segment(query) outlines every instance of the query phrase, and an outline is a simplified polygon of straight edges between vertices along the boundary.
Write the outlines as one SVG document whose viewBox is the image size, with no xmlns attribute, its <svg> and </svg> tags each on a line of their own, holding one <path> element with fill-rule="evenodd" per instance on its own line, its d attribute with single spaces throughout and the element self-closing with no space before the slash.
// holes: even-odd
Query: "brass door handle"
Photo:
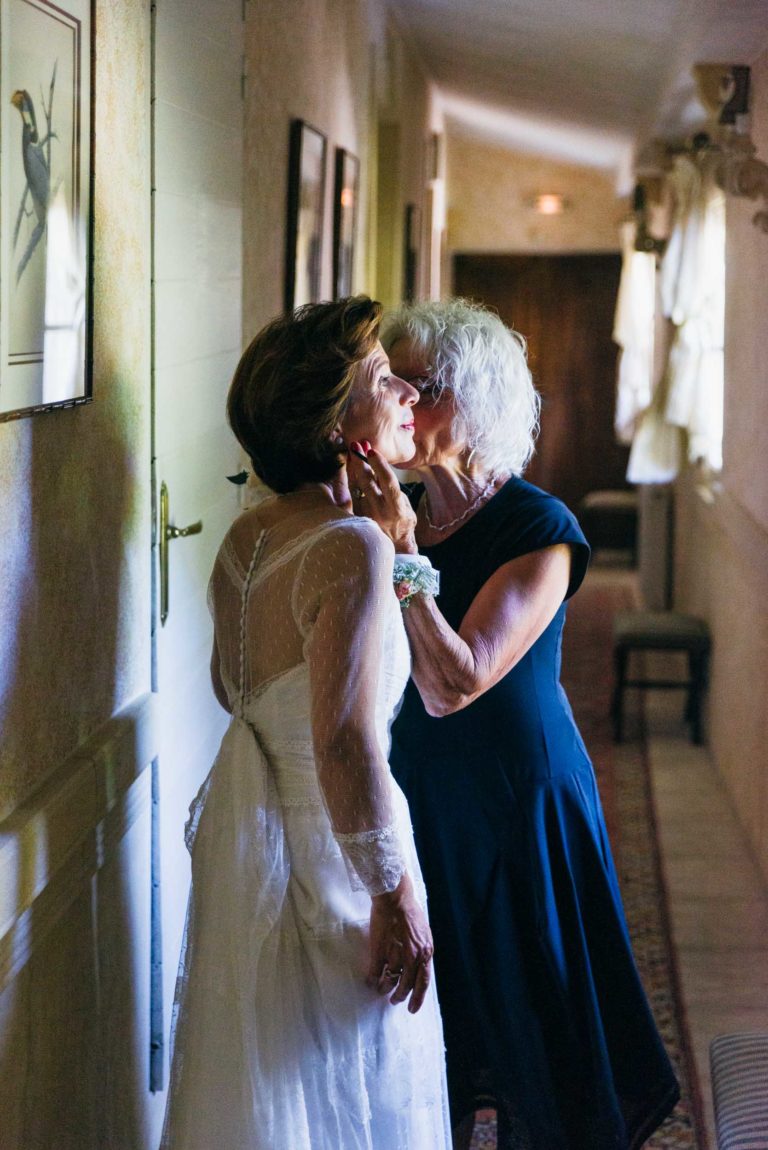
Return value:
<svg viewBox="0 0 768 1150">
<path fill-rule="evenodd" d="M 168 545 L 171 540 L 201 534 L 203 527 L 202 519 L 181 529 L 169 523 L 169 499 L 167 485 L 163 480 L 160 491 L 159 555 L 160 579 L 160 621 L 163 626 L 167 620 L 169 609 L 169 588 Z"/>
<path fill-rule="evenodd" d="M 181 529 L 171 525 L 166 525 L 165 531 L 166 539 L 169 540 L 198 534 L 202 532 L 203 525 L 202 520 L 198 520 L 197 522 Z"/>
</svg>

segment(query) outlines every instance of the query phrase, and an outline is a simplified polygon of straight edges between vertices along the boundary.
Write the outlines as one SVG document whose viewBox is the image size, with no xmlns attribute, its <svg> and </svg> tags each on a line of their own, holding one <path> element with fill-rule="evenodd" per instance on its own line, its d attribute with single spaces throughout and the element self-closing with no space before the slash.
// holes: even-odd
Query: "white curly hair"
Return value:
<svg viewBox="0 0 768 1150">
<path fill-rule="evenodd" d="M 436 388 L 435 397 L 448 390 L 457 409 L 452 434 L 457 441 L 463 440 L 492 474 L 511 472 L 520 476 L 532 456 L 539 427 L 540 397 L 534 386 L 527 362 L 525 338 L 504 324 L 497 314 L 478 304 L 462 298 L 404 304 L 384 317 L 381 330 L 381 341 L 387 353 L 400 339 L 407 338 L 429 364 Z"/>
</svg>

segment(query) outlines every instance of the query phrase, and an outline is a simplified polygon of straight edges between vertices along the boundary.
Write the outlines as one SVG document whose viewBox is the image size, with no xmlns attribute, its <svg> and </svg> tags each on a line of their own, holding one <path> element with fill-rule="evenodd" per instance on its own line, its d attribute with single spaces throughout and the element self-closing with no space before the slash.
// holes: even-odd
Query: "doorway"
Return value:
<svg viewBox="0 0 768 1150">
<path fill-rule="evenodd" d="M 593 490 L 625 488 L 628 448 L 616 442 L 613 428 L 616 370 L 618 349 L 611 338 L 622 260 L 618 253 L 550 255 L 491 255 L 466 253 L 454 256 L 454 294 L 470 298 L 496 310 L 504 322 L 526 337 L 533 379 L 542 396 L 541 430 L 535 455 L 526 472 L 526 479 L 561 498 L 574 512 L 583 496 Z"/>
</svg>

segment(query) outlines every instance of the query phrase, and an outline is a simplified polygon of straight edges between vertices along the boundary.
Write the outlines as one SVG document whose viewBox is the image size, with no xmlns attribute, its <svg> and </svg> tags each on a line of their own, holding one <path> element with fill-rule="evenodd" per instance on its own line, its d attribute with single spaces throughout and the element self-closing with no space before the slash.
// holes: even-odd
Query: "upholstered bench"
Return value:
<svg viewBox="0 0 768 1150">
<path fill-rule="evenodd" d="M 615 682 L 611 713 L 614 721 L 614 737 L 617 742 L 621 741 L 623 733 L 623 698 L 625 687 L 636 687 L 647 689 L 687 689 L 686 721 L 690 723 L 693 743 L 702 743 L 701 704 L 707 682 L 709 657 L 711 642 L 707 624 L 699 618 L 674 611 L 655 612 L 640 610 L 616 612 L 613 623 L 613 639 Z M 682 651 L 688 654 L 689 676 L 687 680 L 676 679 L 628 678 L 627 672 L 630 654 L 634 651 Z"/>
<path fill-rule="evenodd" d="M 710 1060 L 717 1143 L 718 1150 L 768 1150 L 768 1032 L 726 1034 L 715 1038 L 710 1045 Z"/>
<path fill-rule="evenodd" d="M 634 561 L 637 547 L 638 497 L 634 490 L 600 490 L 588 493 L 580 502 L 577 509 L 577 518 L 591 547 L 595 550 L 602 549 L 630 551 Z"/>
</svg>

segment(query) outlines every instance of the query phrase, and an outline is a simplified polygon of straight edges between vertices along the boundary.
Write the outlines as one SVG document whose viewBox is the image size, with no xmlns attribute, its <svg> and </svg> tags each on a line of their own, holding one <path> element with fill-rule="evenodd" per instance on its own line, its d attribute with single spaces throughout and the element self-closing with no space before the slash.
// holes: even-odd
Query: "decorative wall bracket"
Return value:
<svg viewBox="0 0 768 1150">
<path fill-rule="evenodd" d="M 748 134 L 740 134 L 732 129 L 729 135 L 717 142 L 722 155 L 722 162 L 717 173 L 718 183 L 727 194 L 752 200 L 762 197 L 765 206 L 752 217 L 753 224 L 768 235 L 768 165 L 756 157 L 756 148 Z"/>
<path fill-rule="evenodd" d="M 715 177 L 719 186 L 729 195 L 752 200 L 762 198 L 764 205 L 753 217 L 752 223 L 768 235 L 768 164 L 757 158 L 756 149 L 749 132 L 749 106 L 750 68 L 740 65 L 702 64 L 695 66 L 693 71 L 700 99 L 714 121 L 708 148 L 720 157 L 715 169 Z"/>
</svg>

